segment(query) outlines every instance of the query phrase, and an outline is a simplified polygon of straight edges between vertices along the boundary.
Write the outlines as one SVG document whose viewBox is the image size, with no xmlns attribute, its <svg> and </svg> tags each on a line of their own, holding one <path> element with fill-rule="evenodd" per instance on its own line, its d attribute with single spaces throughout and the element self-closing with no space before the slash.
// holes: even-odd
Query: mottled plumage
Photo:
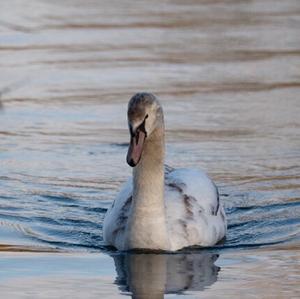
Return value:
<svg viewBox="0 0 300 299">
<path fill-rule="evenodd" d="M 175 169 L 164 165 L 164 125 L 162 107 L 153 95 L 145 93 L 141 93 L 134 96 L 129 103 L 128 110 L 128 120 L 131 138 L 130 146 L 127 157 L 128 164 L 133 167 L 133 175 L 124 186 L 105 216 L 104 225 L 104 241 L 120 250 L 135 249 L 140 248 L 144 249 L 167 250 L 174 251 L 185 247 L 197 245 L 202 246 L 211 246 L 223 239 L 226 233 L 226 219 L 223 206 L 220 200 L 217 187 L 209 177 L 202 171 L 193 169 Z"/>
<path fill-rule="evenodd" d="M 170 250 L 174 251 L 181 248 L 195 245 L 206 246 L 214 245 L 224 237 L 226 232 L 226 223 L 224 210 L 222 205 L 219 205 L 218 192 L 214 183 L 201 171 L 192 169 L 171 169 L 168 165 L 165 169 L 165 199 L 167 227 L 169 235 L 169 240 L 171 244 Z M 120 193 L 107 213 L 106 218 L 106 224 L 109 229 L 107 232 L 106 241 L 111 244 L 120 249 L 123 247 L 127 223 L 130 212 L 132 200 L 132 179 L 129 179 L 124 185 Z"/>
</svg>

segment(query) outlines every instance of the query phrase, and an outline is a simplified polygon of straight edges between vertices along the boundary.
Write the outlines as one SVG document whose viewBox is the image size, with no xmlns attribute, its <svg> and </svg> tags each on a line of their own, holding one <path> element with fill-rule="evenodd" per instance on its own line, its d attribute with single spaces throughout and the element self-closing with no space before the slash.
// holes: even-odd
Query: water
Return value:
<svg viewBox="0 0 300 299">
<path fill-rule="evenodd" d="M 167 131 L 167 164 L 177 167 L 198 167 L 208 172 L 218 185 L 228 216 L 229 228 L 226 243 L 206 252 L 203 259 L 213 261 L 210 268 L 213 273 L 219 273 L 218 268 L 235 281 L 227 284 L 217 274 L 203 286 L 196 278 L 194 298 L 203 294 L 214 297 L 221 286 L 237 288 L 242 279 L 243 270 L 254 271 L 253 277 L 259 281 L 261 277 L 277 286 L 280 279 L 267 276 L 264 267 L 277 263 L 272 272 L 295 268 L 300 235 L 300 59 L 300 6 L 299 1 L 178 1 L 122 1 L 122 3 L 101 1 L 30 1 L 25 5 L 20 1 L 7 1 L 0 4 L 0 90 L 2 106 L 0 113 L 0 244 L 13 255 L 15 250 L 72 252 L 86 257 L 88 263 L 90 255 L 103 253 L 116 254 L 104 246 L 102 239 L 102 223 L 105 212 L 131 171 L 125 162 L 128 139 L 126 108 L 128 99 L 137 91 L 150 91 L 158 96 L 164 108 Z M 295 296 L 300 275 L 298 271 L 287 283 L 290 287 L 281 297 Z M 196 263 L 203 251 L 197 249 L 181 253 Z M 163 256 L 164 263 L 178 268 L 178 258 Z M 59 263 L 60 253 L 55 253 L 47 263 Z M 39 260 L 40 254 L 30 255 L 20 254 L 21 258 Z M 184 286 L 171 291 L 178 296 L 186 291 Z M 116 297 L 114 288 L 112 284 L 106 291 Z M 113 268 L 109 275 L 119 277 L 119 272 Z M 158 287 L 160 296 L 169 290 Z M 108 256 L 106 263 L 114 264 L 112 258 Z M 278 257 L 283 250 L 285 259 Z M 243 256 L 252 255 L 253 259 L 248 259 Z M 234 294 L 225 292 L 231 299 Z M 258 265 L 256 271 L 250 265 Z M 152 278 L 148 272 L 146 281 Z"/>
</svg>

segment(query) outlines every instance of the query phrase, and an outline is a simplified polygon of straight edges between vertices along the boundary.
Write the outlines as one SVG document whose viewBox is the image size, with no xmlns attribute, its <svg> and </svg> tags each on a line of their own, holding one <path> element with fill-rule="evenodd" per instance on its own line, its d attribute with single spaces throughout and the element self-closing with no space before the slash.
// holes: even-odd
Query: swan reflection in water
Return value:
<svg viewBox="0 0 300 299">
<path fill-rule="evenodd" d="M 114 256 L 114 260 L 116 268 L 117 275 L 115 283 L 117 284 L 122 292 L 128 292 L 132 293 L 132 298 L 137 299 L 155 299 L 164 298 L 164 294 L 177 293 L 182 293 L 187 290 L 192 291 L 200 291 L 216 282 L 218 273 L 220 268 L 213 263 L 218 259 L 218 254 L 214 254 L 206 252 L 183 254 L 156 254 L 134 253 L 121 254 Z"/>
</svg>

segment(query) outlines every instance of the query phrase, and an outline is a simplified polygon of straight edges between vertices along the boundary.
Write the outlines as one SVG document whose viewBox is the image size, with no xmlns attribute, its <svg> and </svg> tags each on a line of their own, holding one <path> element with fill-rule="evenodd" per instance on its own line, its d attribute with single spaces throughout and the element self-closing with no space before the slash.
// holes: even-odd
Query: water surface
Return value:
<svg viewBox="0 0 300 299">
<path fill-rule="evenodd" d="M 2 108 L 0 115 L 0 241 L 10 253 L 1 253 L 2 259 L 10 265 L 8 257 L 15 256 L 14 250 L 71 252 L 89 261 L 91 252 L 114 254 L 102 242 L 102 223 L 105 212 L 131 171 L 124 161 L 129 138 L 126 121 L 126 108 L 128 99 L 137 91 L 148 91 L 157 94 L 164 108 L 167 133 L 167 163 L 175 167 L 197 167 L 206 171 L 217 183 L 228 217 L 229 228 L 226 242 L 217 249 L 205 251 L 204 259 L 210 266 L 211 279 L 200 278 L 186 287 L 185 283 L 170 289 L 174 296 L 179 296 L 189 289 L 194 292 L 191 298 L 222 296 L 222 289 L 243 287 L 243 273 L 253 273 L 249 281 L 259 282 L 262 277 L 270 284 L 278 285 L 278 280 L 271 275 L 286 269 L 288 288 L 281 288 L 278 292 L 285 298 L 296 295 L 299 273 L 293 270 L 299 263 L 298 250 L 300 231 L 300 37 L 300 5 L 298 0 L 278 1 L 122 1 L 122 3 L 101 1 L 29 1 L 25 3 L 15 0 L 0 3 L 0 85 Z M 108 265 L 105 271 L 94 275 L 115 277 L 121 293 L 132 292 L 132 286 L 126 280 L 133 275 Z M 154 261 L 144 255 L 141 260 L 153 265 L 161 258 L 170 268 L 172 273 L 189 273 L 186 267 L 180 268 L 180 258 L 170 256 L 154 256 Z M 203 253 L 198 249 L 182 253 L 188 265 L 196 263 Z M 118 258 L 108 257 L 104 258 L 93 256 L 102 268 L 102 263 L 118 264 Z M 112 282 L 106 289 L 101 283 L 97 286 L 107 291 L 107 297 L 119 294 Z M 46 264 L 59 263 L 61 252 L 46 257 Z M 16 254 L 30 263 L 41 258 L 38 254 L 27 255 Z M 163 287 L 158 285 L 158 297 L 170 292 L 166 279 Z M 268 292 L 255 284 L 262 296 L 268 297 Z M 24 278 L 31 276 L 34 270 L 29 267 Z M 125 254 L 119 263 L 130 264 Z M 167 265 L 161 273 L 167 278 L 169 271 Z M 237 255 L 238 262 L 232 266 L 230 260 Z M 235 293 L 223 292 L 230 299 Z M 269 264 L 273 273 L 265 272 Z M 151 273 L 146 271 L 147 280 L 151 279 Z M 12 279 L 17 275 L 11 269 Z M 82 269 L 81 277 L 88 274 Z"/>
</svg>

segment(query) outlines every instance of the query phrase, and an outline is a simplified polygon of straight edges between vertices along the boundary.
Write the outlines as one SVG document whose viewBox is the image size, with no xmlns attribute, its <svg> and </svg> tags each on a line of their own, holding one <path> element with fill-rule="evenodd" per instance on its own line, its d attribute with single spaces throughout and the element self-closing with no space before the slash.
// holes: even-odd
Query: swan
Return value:
<svg viewBox="0 0 300 299">
<path fill-rule="evenodd" d="M 144 92 L 135 94 L 128 103 L 128 123 L 130 134 L 130 143 L 127 156 L 127 162 L 133 169 L 133 176 L 125 183 L 120 192 L 106 213 L 103 223 L 103 242 L 120 250 L 142 249 L 153 250 L 174 251 L 191 246 L 213 246 L 225 237 L 227 226 L 226 216 L 219 195 L 217 187 L 209 177 L 202 171 L 195 169 L 175 169 L 164 165 L 165 145 L 164 118 L 162 106 L 153 94 Z"/>
</svg>

